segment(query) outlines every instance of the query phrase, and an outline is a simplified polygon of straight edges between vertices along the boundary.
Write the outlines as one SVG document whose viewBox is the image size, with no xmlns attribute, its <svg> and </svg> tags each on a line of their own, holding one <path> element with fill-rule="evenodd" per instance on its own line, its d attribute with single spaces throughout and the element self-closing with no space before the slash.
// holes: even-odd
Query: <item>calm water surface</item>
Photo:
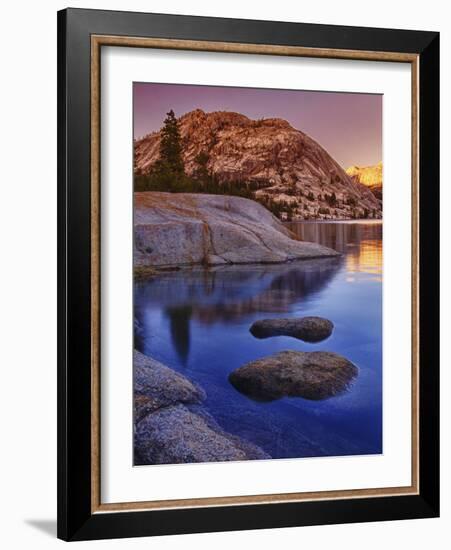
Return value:
<svg viewBox="0 0 451 550">
<path fill-rule="evenodd" d="M 292 222 L 289 226 L 299 238 L 324 244 L 341 252 L 341 258 L 302 261 L 283 265 L 243 266 L 186 270 L 165 274 L 158 278 L 135 285 L 135 344 L 138 349 L 182 373 L 203 387 L 207 393 L 206 407 L 224 429 L 257 444 L 274 458 L 382 453 L 382 224 L 375 222 Z M 228 382 L 228 373 L 247 362 L 286 349 L 305 351 L 318 350 L 339 352 L 359 366 L 359 375 L 347 393 L 322 401 L 311 401 L 300 398 L 288 398 L 261 403 L 241 394 Z M 259 340 L 250 335 L 249 328 L 257 318 L 317 315 L 331 319 L 336 327 L 330 339 L 311 345 L 286 336 Z"/>
</svg>

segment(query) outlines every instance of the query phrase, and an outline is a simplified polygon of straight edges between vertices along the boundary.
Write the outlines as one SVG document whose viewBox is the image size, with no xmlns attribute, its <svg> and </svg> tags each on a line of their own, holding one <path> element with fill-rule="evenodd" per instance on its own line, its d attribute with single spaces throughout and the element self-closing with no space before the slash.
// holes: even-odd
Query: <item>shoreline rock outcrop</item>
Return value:
<svg viewBox="0 0 451 550">
<path fill-rule="evenodd" d="M 257 446 L 223 430 L 215 420 L 201 404 L 206 397 L 205 392 L 182 375 L 159 362 L 135 350 L 134 355 L 134 398 L 135 412 L 134 461 L 135 465 L 156 464 L 164 464 L 261 459 L 272 458 Z"/>
<path fill-rule="evenodd" d="M 137 425 L 136 436 L 138 442 L 138 463 L 149 464 L 162 464 L 236 461 L 271 458 L 257 447 L 223 431 L 210 415 L 208 419 L 205 412 L 199 414 L 181 404 L 162 408 L 147 416 Z"/>
<path fill-rule="evenodd" d="M 255 321 L 250 328 L 250 331 L 254 337 L 261 339 L 276 336 L 290 336 L 308 342 L 319 342 L 329 337 L 333 330 L 334 324 L 329 320 L 324 318 L 313 316 L 298 318 L 282 318 L 264 319 Z"/>
<path fill-rule="evenodd" d="M 158 268 L 176 266 L 244 264 L 261 263 L 281 263 L 296 260 L 339 256 L 339 253 L 316 243 L 300 241 L 272 214 L 260 204 L 252 200 L 234 196 L 181 193 L 149 192 L 135 193 L 134 258 L 135 266 L 149 266 Z"/>
<path fill-rule="evenodd" d="M 194 404 L 202 402 L 206 397 L 204 390 L 196 386 L 185 377 L 152 358 L 145 355 L 135 350 L 133 359 L 134 375 L 135 422 L 139 422 L 148 414 L 162 408 L 181 403 L 186 404 Z"/>
<path fill-rule="evenodd" d="M 358 373 L 358 368 L 348 360 L 337 353 L 327 352 L 313 352 L 284 351 L 250 362 L 235 370 L 229 375 L 229 381 L 237 390 L 246 395 L 257 400 L 270 401 L 286 396 L 317 400 L 327 399 L 345 391 Z"/>
</svg>

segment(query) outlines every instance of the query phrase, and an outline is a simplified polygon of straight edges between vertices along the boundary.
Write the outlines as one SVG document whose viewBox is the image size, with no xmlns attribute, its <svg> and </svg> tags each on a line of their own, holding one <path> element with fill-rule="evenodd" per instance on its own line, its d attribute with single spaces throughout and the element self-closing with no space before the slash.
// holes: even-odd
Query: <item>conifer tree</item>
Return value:
<svg viewBox="0 0 451 550">
<path fill-rule="evenodd" d="M 162 190 L 171 191 L 175 191 L 184 186 L 186 176 L 184 166 L 182 155 L 182 145 L 178 122 L 172 109 L 168 112 L 164 121 L 164 125 L 161 131 L 160 150 L 160 158 L 155 164 L 153 175 L 154 184 Z"/>
<path fill-rule="evenodd" d="M 181 138 L 177 120 L 172 109 L 168 112 L 161 131 L 160 152 L 160 161 L 164 164 L 174 173 L 184 173 L 184 165 L 182 157 L 182 151 Z"/>
</svg>

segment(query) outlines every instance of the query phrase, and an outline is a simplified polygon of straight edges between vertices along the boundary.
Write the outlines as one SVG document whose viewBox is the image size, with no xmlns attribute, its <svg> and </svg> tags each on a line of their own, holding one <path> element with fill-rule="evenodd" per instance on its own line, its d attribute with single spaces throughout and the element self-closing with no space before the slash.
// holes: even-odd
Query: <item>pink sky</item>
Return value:
<svg viewBox="0 0 451 550">
<path fill-rule="evenodd" d="M 346 168 L 352 164 L 363 165 L 375 164 L 382 160 L 382 95 L 309 91 L 187 85 L 142 83 L 134 83 L 134 137 L 138 138 L 161 128 L 166 113 L 172 108 L 178 117 L 194 109 L 199 108 L 207 112 L 216 111 L 233 111 L 241 113 L 253 119 L 278 117 L 285 119 L 294 127 L 306 133 L 321 144 L 342 167 Z"/>
</svg>

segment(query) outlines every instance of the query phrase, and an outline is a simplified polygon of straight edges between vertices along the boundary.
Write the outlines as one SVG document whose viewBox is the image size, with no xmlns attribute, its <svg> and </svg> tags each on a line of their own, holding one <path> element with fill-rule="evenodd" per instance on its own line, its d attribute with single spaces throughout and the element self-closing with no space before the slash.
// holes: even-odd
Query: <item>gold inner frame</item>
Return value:
<svg viewBox="0 0 451 550">
<path fill-rule="evenodd" d="M 91 42 L 91 513 L 100 513 L 137 510 L 148 510 L 236 505 L 242 505 L 354 498 L 413 495 L 419 494 L 419 274 L 419 205 L 418 138 L 419 108 L 418 94 L 419 78 L 419 58 L 417 54 L 317 48 L 254 44 L 100 35 L 91 35 Z M 101 78 L 100 55 L 102 46 L 130 47 L 253 54 L 395 62 L 409 63 L 411 67 L 412 129 L 411 143 L 412 181 L 411 191 L 412 211 L 412 268 L 412 386 L 411 390 L 412 412 L 411 424 L 412 434 L 412 447 L 411 451 L 412 477 L 410 486 L 309 492 L 164 500 L 135 502 L 101 503 L 100 472 L 100 184 L 100 82 Z"/>
</svg>

